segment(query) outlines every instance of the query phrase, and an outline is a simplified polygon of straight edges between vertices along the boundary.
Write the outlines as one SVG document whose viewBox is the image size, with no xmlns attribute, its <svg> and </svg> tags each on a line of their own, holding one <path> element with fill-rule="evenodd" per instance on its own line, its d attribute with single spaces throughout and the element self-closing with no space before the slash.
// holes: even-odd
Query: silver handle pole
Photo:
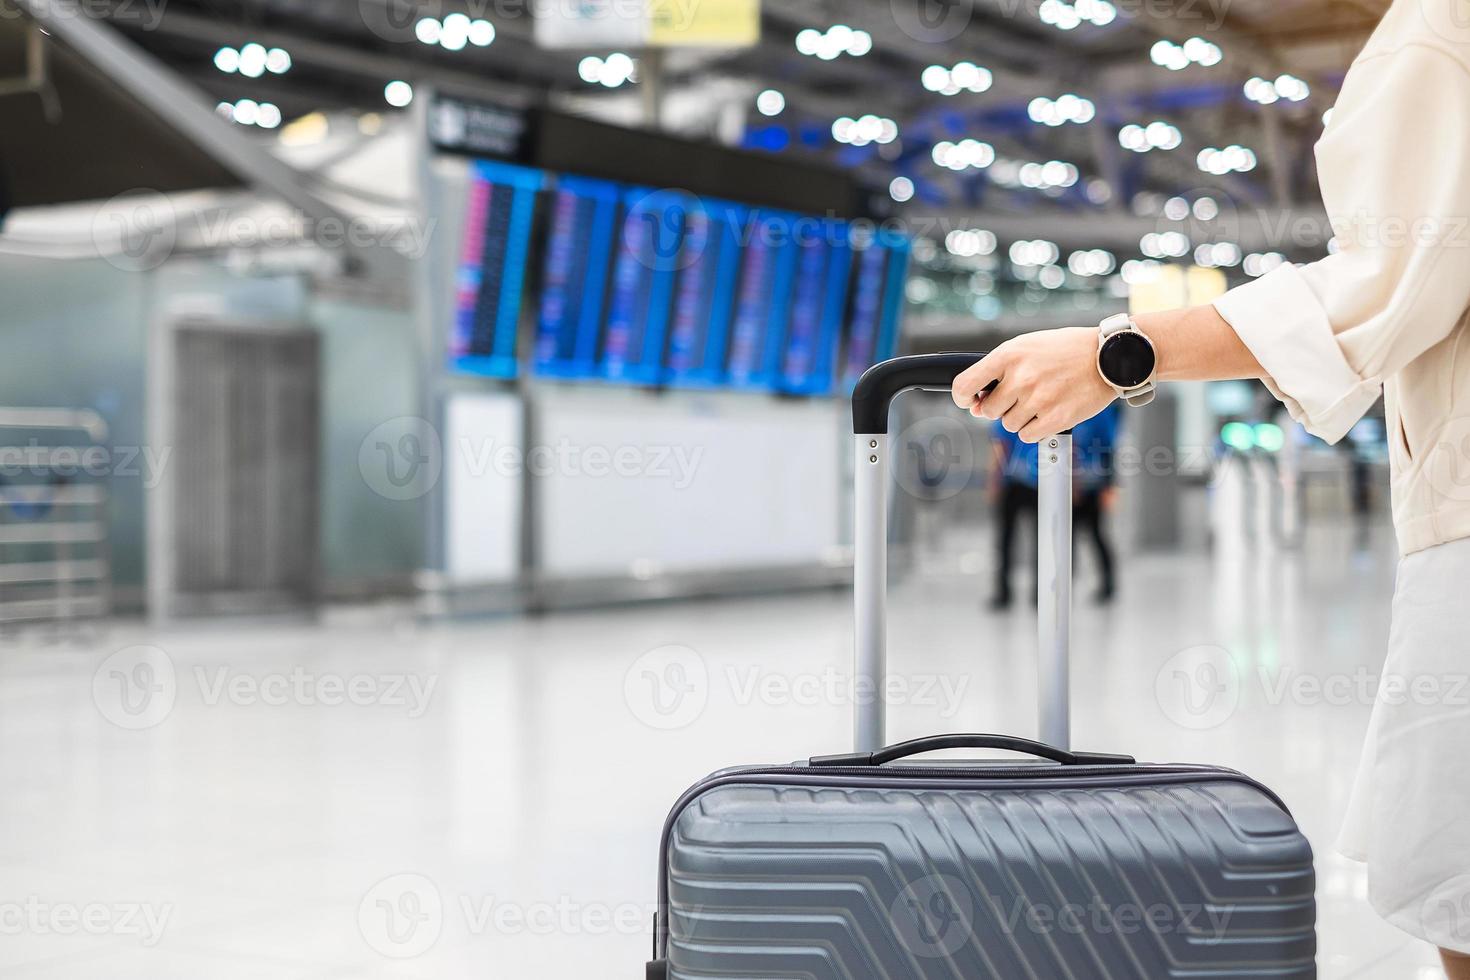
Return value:
<svg viewBox="0 0 1470 980">
<path fill-rule="evenodd" d="M 1070 748 L 1069 664 L 1072 575 L 1072 436 L 1068 434 L 1047 438 L 1039 448 L 1038 542 L 1039 632 L 1038 689 L 1040 740 L 1055 747 Z"/>
<path fill-rule="evenodd" d="M 884 692 L 886 681 L 886 627 L 888 435 L 884 434 L 859 434 L 854 437 L 855 497 L 854 551 L 855 626 L 855 751 L 872 752 L 884 747 L 886 711 Z"/>
</svg>

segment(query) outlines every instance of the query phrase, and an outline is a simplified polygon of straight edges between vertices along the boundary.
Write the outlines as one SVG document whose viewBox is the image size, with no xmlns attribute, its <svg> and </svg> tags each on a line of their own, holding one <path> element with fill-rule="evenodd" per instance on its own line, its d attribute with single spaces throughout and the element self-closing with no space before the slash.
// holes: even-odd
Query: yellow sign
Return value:
<svg viewBox="0 0 1470 980">
<path fill-rule="evenodd" d="M 760 0 L 651 0 L 649 45 L 661 47 L 691 46 L 696 47 L 738 47 L 755 45 L 760 39 Z"/>
<path fill-rule="evenodd" d="M 1129 312 L 1134 315 L 1172 310 L 1190 306 L 1204 305 L 1212 302 L 1228 290 L 1227 278 L 1221 269 L 1196 266 L 1159 265 L 1129 286 Z"/>
</svg>

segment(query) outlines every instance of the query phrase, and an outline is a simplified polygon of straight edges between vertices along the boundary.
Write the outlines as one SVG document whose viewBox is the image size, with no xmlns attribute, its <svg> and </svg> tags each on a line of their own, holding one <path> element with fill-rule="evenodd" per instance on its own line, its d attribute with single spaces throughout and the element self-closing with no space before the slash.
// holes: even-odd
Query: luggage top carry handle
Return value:
<svg viewBox="0 0 1470 980">
<path fill-rule="evenodd" d="M 867 690 L 881 693 L 887 689 L 886 621 L 889 409 L 895 396 L 908 389 L 949 390 L 956 378 L 986 354 L 949 352 L 896 358 L 873 366 L 859 379 L 852 396 L 855 459 L 854 585 L 855 589 L 855 680 Z M 1039 725 L 1042 743 L 1064 750 L 1070 746 L 1068 653 L 1071 603 L 1072 435 L 1064 433 L 1044 439 L 1039 452 L 1038 551 L 1038 584 L 1039 657 L 1038 662 Z M 861 700 L 855 721 L 855 748 L 858 754 L 879 753 L 885 744 L 886 705 L 881 695 Z"/>
<path fill-rule="evenodd" d="M 876 752 L 814 757 L 808 763 L 815 767 L 857 767 L 880 766 L 919 754 L 942 750 L 963 749 L 994 749 L 1028 754 L 1069 766 L 1135 765 L 1137 760 L 1130 756 L 1095 753 L 1073 752 L 1030 740 L 1011 736 L 984 734 L 953 734 L 917 739 L 893 745 Z"/>
</svg>

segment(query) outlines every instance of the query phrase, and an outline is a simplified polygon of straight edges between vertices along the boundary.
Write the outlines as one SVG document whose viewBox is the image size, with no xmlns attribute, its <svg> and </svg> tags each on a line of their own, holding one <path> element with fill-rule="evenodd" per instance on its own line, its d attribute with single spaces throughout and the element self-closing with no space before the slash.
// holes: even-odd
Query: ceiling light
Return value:
<svg viewBox="0 0 1470 980">
<path fill-rule="evenodd" d="M 471 44 L 478 47 L 487 47 L 493 43 L 497 35 L 496 29 L 490 21 L 482 19 L 476 19 L 471 22 L 468 33 L 468 38 Z"/>
<path fill-rule="evenodd" d="M 404 108 L 412 103 L 414 96 L 414 90 L 408 82 L 400 80 L 393 80 L 386 85 L 384 91 L 384 98 L 389 105 L 398 108 Z"/>
<path fill-rule="evenodd" d="M 241 99 L 236 102 L 233 109 L 233 120 L 243 125 L 254 125 L 259 118 L 260 105 L 252 99 Z"/>
<path fill-rule="evenodd" d="M 873 38 L 867 31 L 854 29 L 845 24 L 835 24 L 823 32 L 812 28 L 803 29 L 796 35 L 795 44 L 799 53 L 829 61 L 834 60 L 844 54 L 854 57 L 862 57 L 873 49 Z"/>
<path fill-rule="evenodd" d="M 1070 122 L 1079 124 L 1091 121 L 1095 116 L 1095 106 L 1090 100 L 1071 93 L 1067 93 L 1054 100 L 1043 97 L 1037 97 L 1028 104 L 1028 115 L 1035 122 L 1054 127 Z"/>
<path fill-rule="evenodd" d="M 268 53 L 265 47 L 257 43 L 252 42 L 243 46 L 240 51 L 239 68 L 240 73 L 251 78 L 261 77 L 266 71 Z"/>
</svg>

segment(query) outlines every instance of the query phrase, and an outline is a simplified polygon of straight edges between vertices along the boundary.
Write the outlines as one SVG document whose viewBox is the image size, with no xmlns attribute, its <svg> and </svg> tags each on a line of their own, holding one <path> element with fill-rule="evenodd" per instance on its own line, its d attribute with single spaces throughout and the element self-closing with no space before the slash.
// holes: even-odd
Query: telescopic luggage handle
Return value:
<svg viewBox="0 0 1470 980">
<path fill-rule="evenodd" d="M 852 395 L 855 471 L 854 576 L 855 600 L 855 679 L 872 696 L 859 701 L 855 723 L 855 749 L 861 753 L 877 752 L 885 746 L 887 651 L 886 624 L 889 409 L 894 398 L 907 389 L 948 390 L 956 378 L 986 354 L 951 352 L 900 357 L 874 365 L 859 380 Z M 1038 548 L 1039 622 L 1038 696 L 1040 741 L 1064 750 L 1070 746 L 1068 655 L 1071 605 L 1072 445 L 1070 433 L 1044 439 L 1039 454 Z"/>
</svg>

